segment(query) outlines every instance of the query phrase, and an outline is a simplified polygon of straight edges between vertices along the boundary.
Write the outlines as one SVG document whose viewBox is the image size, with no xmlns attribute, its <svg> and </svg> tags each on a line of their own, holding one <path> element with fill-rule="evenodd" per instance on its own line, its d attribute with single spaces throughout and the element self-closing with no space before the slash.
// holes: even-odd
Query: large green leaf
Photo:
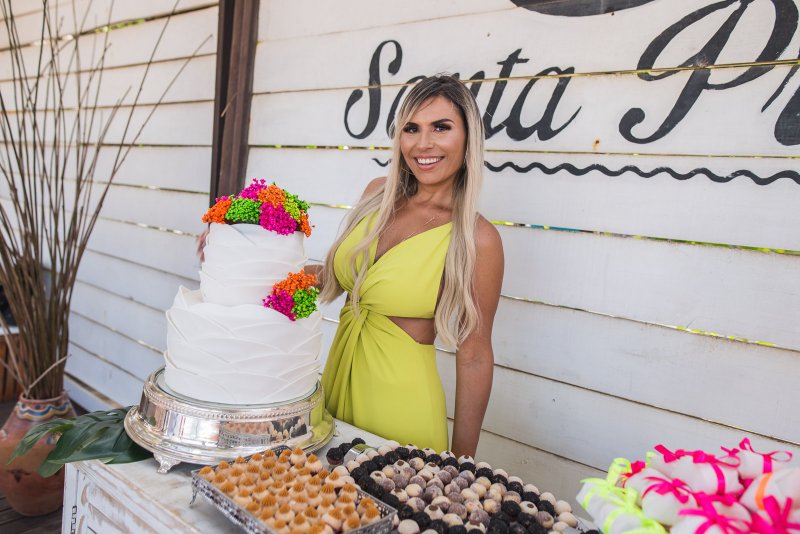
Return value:
<svg viewBox="0 0 800 534">
<path fill-rule="evenodd" d="M 26 434 L 18 443 L 7 462 L 9 463 L 18 457 L 23 456 L 28 453 L 33 446 L 45 435 L 49 433 L 61 433 L 74 425 L 73 421 L 66 419 L 53 419 L 55 420 L 45 422 L 31 428 Z"/>
<path fill-rule="evenodd" d="M 97 459 L 106 463 L 125 463 L 138 461 L 151 457 L 151 453 L 140 447 L 129 438 L 124 429 L 124 419 L 128 409 L 116 409 L 118 410 L 91 412 L 75 418 L 53 420 L 34 427 L 25 435 L 15 449 L 12 458 L 23 455 L 43 436 L 49 433 L 60 433 L 59 439 L 55 447 L 44 460 L 38 470 L 40 475 L 46 477 L 57 473 L 65 463 L 93 459 Z"/>
</svg>

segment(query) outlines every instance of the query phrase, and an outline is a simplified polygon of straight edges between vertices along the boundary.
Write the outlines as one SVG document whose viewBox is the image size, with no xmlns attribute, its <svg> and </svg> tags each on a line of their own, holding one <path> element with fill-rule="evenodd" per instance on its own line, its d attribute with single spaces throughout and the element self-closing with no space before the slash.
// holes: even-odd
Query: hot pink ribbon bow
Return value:
<svg viewBox="0 0 800 534">
<path fill-rule="evenodd" d="M 645 477 L 645 480 L 656 482 L 651 485 L 643 492 L 642 497 L 644 498 L 649 492 L 654 491 L 661 495 L 665 495 L 671 493 L 675 496 L 680 503 L 685 504 L 689 501 L 689 497 L 692 495 L 692 491 L 682 480 L 678 479 L 670 480 L 665 478 L 652 476 L 654 477 Z"/>
<path fill-rule="evenodd" d="M 648 465 L 643 461 L 635 461 L 630 464 L 630 471 L 623 473 L 622 476 L 626 480 L 632 476 L 644 470 Z"/>
<path fill-rule="evenodd" d="M 754 531 L 760 534 L 788 534 L 800 532 L 800 523 L 793 523 L 789 521 L 789 517 L 792 507 L 792 498 L 787 498 L 783 510 L 775 496 L 768 496 L 763 499 L 764 505 L 764 509 L 769 518 L 769 522 L 758 514 L 754 514 L 752 525 Z"/>
<path fill-rule="evenodd" d="M 744 438 L 739 445 L 741 449 L 763 456 L 763 473 L 769 473 L 773 471 L 773 461 L 775 460 L 781 462 L 787 462 L 791 460 L 793 456 L 791 452 L 787 451 L 773 451 L 766 453 L 761 453 L 754 450 L 750 441 L 749 438 Z"/>
<path fill-rule="evenodd" d="M 655 450 L 661 454 L 663 458 L 666 463 L 670 463 L 690 454 L 689 452 L 682 449 L 678 449 L 673 452 L 666 448 L 663 444 L 659 444 L 654 447 Z"/>
<path fill-rule="evenodd" d="M 715 526 L 719 528 L 726 534 L 748 534 L 752 532 L 750 524 L 746 521 L 742 519 L 725 516 L 720 514 L 713 505 L 713 500 L 704 494 L 695 494 L 695 497 L 700 507 L 699 509 L 686 509 L 679 512 L 680 516 L 697 516 L 707 519 L 696 529 L 696 534 L 704 534 L 710 529 Z"/>
</svg>

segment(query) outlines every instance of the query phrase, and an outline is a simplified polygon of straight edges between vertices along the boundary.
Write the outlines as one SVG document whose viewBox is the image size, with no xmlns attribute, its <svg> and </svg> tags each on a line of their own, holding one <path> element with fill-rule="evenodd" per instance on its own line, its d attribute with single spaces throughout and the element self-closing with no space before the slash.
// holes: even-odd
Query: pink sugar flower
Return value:
<svg viewBox="0 0 800 534">
<path fill-rule="evenodd" d="M 294 321 L 296 317 L 292 310 L 292 309 L 295 304 L 293 297 L 287 292 L 282 290 L 278 290 L 270 294 L 267 298 L 263 300 L 264 307 L 273 309 L 287 316 L 290 320 Z"/>
<path fill-rule="evenodd" d="M 264 229 L 275 232 L 281 235 L 291 235 L 297 228 L 297 221 L 288 214 L 283 207 L 276 207 L 269 203 L 265 203 L 261 207 L 260 224 Z"/>
<path fill-rule="evenodd" d="M 242 191 L 239 195 L 239 197 L 246 198 L 253 200 L 258 200 L 258 193 L 267 187 L 266 181 L 263 179 L 253 179 L 252 183 L 244 189 Z"/>
</svg>

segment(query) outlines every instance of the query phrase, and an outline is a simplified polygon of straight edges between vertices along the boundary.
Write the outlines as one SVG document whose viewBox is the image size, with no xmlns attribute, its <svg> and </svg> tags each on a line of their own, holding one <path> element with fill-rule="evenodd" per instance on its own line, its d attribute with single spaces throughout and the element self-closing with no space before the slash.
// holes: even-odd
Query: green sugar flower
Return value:
<svg viewBox="0 0 800 534">
<path fill-rule="evenodd" d="M 311 315 L 315 311 L 317 310 L 316 300 L 319 290 L 313 286 L 307 289 L 300 289 L 296 290 L 293 296 L 294 304 L 292 311 L 296 316 L 298 318 L 305 318 Z"/>
<path fill-rule="evenodd" d="M 225 217 L 226 221 L 232 223 L 238 223 L 259 224 L 261 211 L 259 202 L 248 198 L 236 197 L 232 201 Z"/>
</svg>

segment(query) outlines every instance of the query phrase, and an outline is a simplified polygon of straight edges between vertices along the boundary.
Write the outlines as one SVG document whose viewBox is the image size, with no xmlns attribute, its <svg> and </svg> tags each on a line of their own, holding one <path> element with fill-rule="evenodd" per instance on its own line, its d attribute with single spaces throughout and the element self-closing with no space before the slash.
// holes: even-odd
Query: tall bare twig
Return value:
<svg viewBox="0 0 800 534">
<path fill-rule="evenodd" d="M 9 41 L 11 86 L 0 93 L 0 284 L 4 289 L 20 335 L 14 345 L 6 335 L 8 359 L 2 364 L 23 388 L 25 397 L 52 398 L 61 393 L 69 343 L 69 318 L 72 295 L 80 262 L 116 173 L 177 78 L 208 38 L 186 59 L 142 121 L 135 125 L 134 114 L 144 106 L 139 101 L 157 52 L 170 22 L 168 16 L 148 59 L 132 103 L 127 103 L 130 87 L 111 105 L 101 105 L 103 75 L 108 51 L 113 2 L 109 6 L 103 39 L 87 27 L 94 5 L 90 1 L 84 13 L 78 14 L 75 0 L 71 4 L 72 32 L 64 31 L 64 16 L 46 0 L 42 3 L 41 38 L 34 58 L 33 47 L 21 42 L 11 0 L 0 0 L 0 13 Z M 94 180 L 101 149 L 110 146 L 115 150 L 111 169 L 103 182 Z M 121 123 L 121 139 L 107 144 L 109 132 Z M 90 58 L 82 57 L 81 43 L 92 38 Z M 8 332 L 8 325 L 0 314 L 0 327 Z"/>
</svg>

